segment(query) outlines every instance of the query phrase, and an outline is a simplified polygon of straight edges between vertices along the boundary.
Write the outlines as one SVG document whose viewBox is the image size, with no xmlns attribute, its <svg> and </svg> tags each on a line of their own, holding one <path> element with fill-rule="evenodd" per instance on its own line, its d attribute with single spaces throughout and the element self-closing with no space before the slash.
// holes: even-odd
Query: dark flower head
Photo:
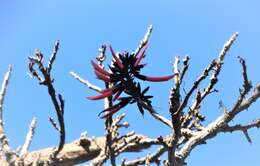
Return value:
<svg viewBox="0 0 260 166">
<path fill-rule="evenodd" d="M 141 49 L 140 55 L 133 53 L 125 52 L 117 54 L 110 45 L 108 46 L 111 52 L 113 58 L 112 63 L 109 67 L 110 71 L 107 71 L 93 61 L 91 61 L 95 73 L 98 79 L 103 80 L 101 81 L 112 83 L 113 85 L 112 87 L 101 91 L 99 95 L 95 96 L 87 97 L 91 100 L 96 100 L 103 99 L 110 96 L 113 96 L 113 101 L 120 101 L 112 107 L 102 111 L 100 115 L 104 118 L 111 116 L 116 112 L 123 108 L 128 104 L 136 103 L 142 115 L 144 114 L 144 109 L 147 109 L 148 107 L 152 107 L 151 100 L 152 96 L 146 96 L 145 94 L 149 89 L 149 87 L 145 88 L 142 92 L 140 84 L 135 82 L 135 78 L 145 81 L 158 82 L 167 81 L 173 78 L 175 74 L 170 75 L 161 77 L 155 77 L 147 76 L 140 74 L 142 68 L 144 68 L 146 64 L 139 64 L 144 57 L 148 46 L 146 43 Z M 119 97 L 124 92 L 128 97 Z"/>
</svg>

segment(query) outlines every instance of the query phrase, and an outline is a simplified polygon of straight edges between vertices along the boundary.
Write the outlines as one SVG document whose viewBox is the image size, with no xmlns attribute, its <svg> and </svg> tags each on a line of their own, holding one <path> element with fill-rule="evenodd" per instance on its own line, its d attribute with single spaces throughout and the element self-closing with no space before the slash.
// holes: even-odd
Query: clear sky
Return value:
<svg viewBox="0 0 260 166">
<path fill-rule="evenodd" d="M 61 45 L 53 71 L 57 91 L 62 93 L 66 101 L 65 106 L 65 117 L 67 133 L 67 143 L 79 137 L 81 132 L 88 131 L 89 136 L 100 136 L 104 134 L 103 120 L 98 119 L 97 115 L 103 109 L 103 101 L 87 101 L 84 97 L 96 94 L 72 78 L 68 73 L 73 70 L 89 81 L 102 86 L 102 82 L 96 80 L 89 61 L 95 58 L 98 52 L 98 48 L 104 43 L 111 43 L 116 51 L 133 51 L 146 31 L 148 25 L 152 24 L 154 28 L 145 60 L 149 64 L 143 72 L 146 74 L 165 75 L 172 72 L 171 63 L 175 55 L 183 56 L 187 54 L 191 57 L 189 72 L 186 76 L 184 89 L 188 89 L 195 78 L 212 59 L 217 57 L 224 43 L 233 33 L 238 31 L 240 35 L 228 54 L 220 77 L 221 81 L 216 87 L 220 92 L 209 97 L 202 109 L 207 118 L 206 124 L 210 122 L 223 112 L 218 107 L 218 103 L 221 99 L 227 107 L 231 108 L 239 94 L 238 89 L 242 86 L 241 67 L 236 57 L 241 56 L 246 59 L 248 66 L 248 74 L 254 85 L 260 82 L 259 70 L 260 54 L 260 14 L 259 10 L 260 1 L 256 0 L 220 0 L 216 1 L 202 0 L 155 0 L 151 1 L 129 0 L 122 1 L 112 0 L 97 0 L 93 1 L 79 0 L 70 1 L 62 0 L 47 0 L 43 1 L 35 0 L 0 0 L 0 75 L 4 74 L 9 64 L 13 65 L 13 74 L 8 89 L 4 109 L 5 126 L 12 146 L 16 147 L 22 144 L 27 131 L 27 126 L 35 115 L 38 119 L 37 131 L 31 150 L 57 145 L 58 141 L 58 135 L 49 122 L 47 117 L 55 115 L 54 109 L 48 96 L 46 88 L 38 85 L 36 80 L 30 78 L 27 74 L 27 57 L 34 53 L 35 48 L 40 48 L 47 59 L 51 53 L 55 41 L 59 38 Z M 253 129 L 249 131 L 253 141 L 252 145 L 248 143 L 242 133 L 222 134 L 193 151 L 188 159 L 189 166 L 217 166 L 221 165 L 252 166 L 260 165 L 260 130 Z M 147 112 L 143 119 L 135 107 L 131 106 L 124 110 L 127 114 L 126 120 L 131 124 L 130 129 L 125 131 L 134 130 L 152 137 L 169 133 L 168 129 L 154 120 Z M 158 112 L 168 117 L 168 99 L 171 82 L 165 83 L 151 83 L 150 93 L 154 95 L 153 104 Z M 246 123 L 260 116 L 259 101 L 247 111 L 234 120 L 233 123 L 240 122 Z M 132 155 L 128 158 L 137 156 Z"/>
</svg>

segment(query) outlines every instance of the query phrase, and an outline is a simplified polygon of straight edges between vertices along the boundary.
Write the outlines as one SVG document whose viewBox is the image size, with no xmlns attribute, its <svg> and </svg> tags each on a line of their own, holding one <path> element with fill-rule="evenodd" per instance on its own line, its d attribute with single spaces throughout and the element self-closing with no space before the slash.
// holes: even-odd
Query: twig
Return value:
<svg viewBox="0 0 260 166">
<path fill-rule="evenodd" d="M 185 98 L 182 103 L 179 107 L 177 111 L 177 112 L 181 111 L 185 108 L 187 104 L 189 99 L 193 93 L 198 87 L 202 80 L 203 81 L 208 76 L 209 72 L 213 69 L 216 64 L 215 60 L 213 60 L 209 65 L 207 68 L 205 68 L 203 72 L 197 79 L 194 83 L 192 87 L 186 95 Z M 191 121 L 195 112 L 195 111 L 199 106 L 205 96 L 202 97 L 202 95 L 200 91 L 198 90 L 196 99 L 194 103 L 192 105 L 189 112 L 188 113 L 182 122 L 182 126 L 187 126 Z"/>
<path fill-rule="evenodd" d="M 250 137 L 249 136 L 247 131 L 252 128 L 260 128 L 260 119 L 256 119 L 258 120 L 253 121 L 250 123 L 246 125 L 242 125 L 240 124 L 232 126 L 226 126 L 222 128 L 222 132 L 228 132 L 241 131 L 245 134 L 246 138 L 250 144 L 251 142 L 252 144 L 252 141 Z"/>
<path fill-rule="evenodd" d="M 51 55 L 47 69 L 48 69 L 48 72 L 50 72 L 52 68 L 52 66 L 56 58 L 57 53 L 59 48 L 59 43 L 61 42 L 57 41 L 56 41 L 52 55 Z"/>
<path fill-rule="evenodd" d="M 246 95 L 247 94 L 248 94 L 252 87 L 251 82 L 248 80 L 247 71 L 245 60 L 240 57 L 239 57 L 241 65 L 242 65 L 242 69 L 243 83 L 243 88 L 244 89 L 240 90 L 240 95 L 236 103 L 230 112 L 228 113 L 230 116 L 228 121 L 232 120 L 234 116 L 240 112 L 240 109 L 238 109 L 242 104 L 243 101 Z"/>
<path fill-rule="evenodd" d="M 164 117 L 158 113 L 151 107 L 147 106 L 142 100 L 138 100 L 138 102 L 144 106 L 144 108 L 148 110 L 153 117 L 166 125 L 171 128 L 173 128 L 171 121 Z"/>
<path fill-rule="evenodd" d="M 9 142 L 4 130 L 3 113 L 3 108 L 4 100 L 8 83 L 11 75 L 12 69 L 11 64 L 8 68 L 8 70 L 4 76 L 2 83 L 0 94 L 0 137 L 1 147 L 3 151 L 3 155 L 5 156 L 6 160 L 6 162 L 9 162 L 13 156 L 11 150 L 12 152 L 10 145 L 9 147 Z"/>
<path fill-rule="evenodd" d="M 37 118 L 36 120 L 35 116 L 32 120 L 31 125 L 30 123 L 28 134 L 27 132 L 26 138 L 24 144 L 21 149 L 20 154 L 20 156 L 22 156 L 27 153 L 30 146 L 32 142 L 34 134 L 35 134 L 35 130 L 37 122 Z"/>
<path fill-rule="evenodd" d="M 154 163 L 153 162 L 158 164 L 159 166 L 160 161 L 159 157 L 162 155 L 164 155 L 162 154 L 168 150 L 163 146 L 162 146 L 160 147 L 152 154 L 145 157 L 142 157 L 135 160 L 129 161 L 125 161 L 123 164 L 122 162 L 122 166 L 131 166 L 142 165 L 146 163 L 148 157 L 150 163 Z"/>
<path fill-rule="evenodd" d="M 231 37 L 224 45 L 220 53 L 219 52 L 219 56 L 216 62 L 216 63 L 213 74 L 212 74 L 210 82 L 208 86 L 205 90 L 203 94 L 202 92 L 202 100 L 210 93 L 217 82 L 218 80 L 218 76 L 222 68 L 223 62 L 226 55 L 232 45 L 236 39 L 238 35 L 238 32 L 234 33 Z"/>
<path fill-rule="evenodd" d="M 189 56 L 185 56 L 183 60 L 183 66 L 182 70 L 180 74 L 179 81 L 179 85 L 181 85 L 184 77 L 188 69 L 189 65 Z"/>
<path fill-rule="evenodd" d="M 148 42 L 153 28 L 151 24 L 148 28 L 148 29 L 143 39 L 141 40 L 139 45 L 134 52 L 135 55 L 138 55 L 141 50 Z"/>
<path fill-rule="evenodd" d="M 54 128 L 55 129 L 59 132 L 60 132 L 60 129 L 58 125 L 52 117 L 49 117 L 49 120 L 52 125 Z"/>
<path fill-rule="evenodd" d="M 70 75 L 80 82 L 87 86 L 89 88 L 95 91 L 100 92 L 101 92 L 102 89 L 99 87 L 91 83 L 87 80 L 85 80 L 75 73 L 76 72 L 71 71 L 70 74 Z"/>
<path fill-rule="evenodd" d="M 208 67 L 204 70 L 202 75 L 195 81 L 191 89 L 189 90 L 180 106 L 179 107 L 176 113 L 176 114 L 180 112 L 185 108 L 187 104 L 189 99 L 193 93 L 198 87 L 201 82 L 202 81 L 207 77 L 209 72 L 212 70 L 216 63 L 214 62 L 216 61 L 212 61 Z"/>
<path fill-rule="evenodd" d="M 102 65 L 106 58 L 105 51 L 106 53 L 106 46 L 104 43 L 99 49 L 99 53 L 97 57 L 96 58 L 100 65 Z"/>
</svg>

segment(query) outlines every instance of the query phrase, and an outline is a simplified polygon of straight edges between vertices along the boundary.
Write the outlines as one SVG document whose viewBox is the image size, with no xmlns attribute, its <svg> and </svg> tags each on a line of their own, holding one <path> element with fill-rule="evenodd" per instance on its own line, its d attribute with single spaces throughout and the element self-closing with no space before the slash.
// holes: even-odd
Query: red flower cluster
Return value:
<svg viewBox="0 0 260 166">
<path fill-rule="evenodd" d="M 112 96 L 114 101 L 118 100 L 119 102 L 112 107 L 104 110 L 100 113 L 102 118 L 106 118 L 112 115 L 124 107 L 128 104 L 136 103 L 142 115 L 143 115 L 144 111 L 142 110 L 151 107 L 151 103 L 150 99 L 154 96 L 145 96 L 145 94 L 149 89 L 149 87 L 145 88 L 142 92 L 141 88 L 140 83 L 135 82 L 135 78 L 145 81 L 158 82 L 167 81 L 173 78 L 175 74 L 167 76 L 159 77 L 155 77 L 147 76 L 140 74 L 140 70 L 147 64 L 140 64 L 141 60 L 143 59 L 148 46 L 147 44 L 142 47 L 140 55 L 133 53 L 124 52 L 117 55 L 116 54 L 110 45 L 109 46 L 113 58 L 112 65 L 109 66 L 110 70 L 109 72 L 105 70 L 99 65 L 92 61 L 91 62 L 95 73 L 98 79 L 108 83 L 112 83 L 113 87 L 106 89 L 101 91 L 99 95 L 87 97 L 88 99 L 93 100 L 97 100 Z M 123 92 L 129 96 L 126 97 L 119 97 Z"/>
</svg>

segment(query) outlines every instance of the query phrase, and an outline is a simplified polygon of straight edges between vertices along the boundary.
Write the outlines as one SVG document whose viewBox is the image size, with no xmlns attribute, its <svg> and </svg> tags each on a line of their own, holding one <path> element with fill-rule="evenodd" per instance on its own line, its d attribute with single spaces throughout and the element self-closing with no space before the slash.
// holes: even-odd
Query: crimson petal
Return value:
<svg viewBox="0 0 260 166">
<path fill-rule="evenodd" d="M 160 77 L 150 77 L 146 76 L 146 80 L 148 81 L 155 82 L 167 81 L 171 79 L 176 75 L 174 74 L 172 74 L 172 75 Z"/>
<path fill-rule="evenodd" d="M 129 103 L 127 102 L 121 102 L 117 104 L 110 108 L 106 109 L 101 112 L 100 112 L 99 116 L 101 117 L 99 118 L 105 119 L 103 118 L 107 118 L 111 116 L 118 111 L 124 107 Z M 103 116 L 100 116 L 101 115 Z"/>
<path fill-rule="evenodd" d="M 146 44 L 144 49 L 141 54 L 137 59 L 134 65 L 135 66 L 137 66 L 141 61 L 144 56 L 146 51 L 148 47 L 148 44 Z"/>
<path fill-rule="evenodd" d="M 145 81 L 158 82 L 167 81 L 173 78 L 176 74 L 176 73 L 171 75 L 160 77 L 155 77 L 140 75 L 136 75 L 136 77 L 140 79 Z"/>
<path fill-rule="evenodd" d="M 113 99 L 113 101 L 116 101 L 119 97 L 123 91 L 123 89 L 120 89 L 120 90 L 116 92 L 116 94 Z"/>
<path fill-rule="evenodd" d="M 92 65 L 94 68 L 94 69 L 103 74 L 107 76 L 111 75 L 106 71 L 99 65 L 97 64 L 93 61 L 91 61 Z"/>
<path fill-rule="evenodd" d="M 110 78 L 107 76 L 96 70 L 94 71 L 97 77 L 102 80 L 106 82 L 110 82 Z"/>
<path fill-rule="evenodd" d="M 115 107 L 105 111 L 106 112 L 101 112 L 100 116 L 101 114 L 105 114 L 99 117 L 103 119 L 110 117 L 111 116 L 122 108 L 122 106 L 118 105 L 120 106 Z"/>
<path fill-rule="evenodd" d="M 119 84 L 115 85 L 109 88 L 105 89 L 101 91 L 100 92 L 100 93 L 104 93 L 110 91 L 114 92 L 113 93 L 118 90 L 118 89 L 123 88 L 122 85 L 123 84 Z"/>
<path fill-rule="evenodd" d="M 143 45 L 142 43 L 141 47 L 138 52 L 135 53 L 134 56 L 137 56 L 142 49 L 143 48 L 147 45 L 148 45 L 148 41 L 147 43 Z"/>
<path fill-rule="evenodd" d="M 115 61 L 122 70 L 124 67 L 122 63 L 118 57 L 116 55 L 111 45 L 109 45 L 110 50 L 114 59 L 115 59 Z"/>
<path fill-rule="evenodd" d="M 109 92 L 106 92 L 96 96 L 91 96 L 87 97 L 87 99 L 94 100 L 96 100 L 103 99 L 112 95 L 112 91 L 107 91 Z"/>
</svg>

